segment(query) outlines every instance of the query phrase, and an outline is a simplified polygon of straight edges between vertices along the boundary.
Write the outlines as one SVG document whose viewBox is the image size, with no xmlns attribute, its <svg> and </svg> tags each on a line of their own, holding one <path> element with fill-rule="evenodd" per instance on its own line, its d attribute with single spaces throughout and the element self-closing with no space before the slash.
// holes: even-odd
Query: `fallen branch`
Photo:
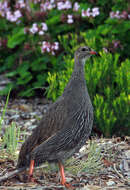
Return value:
<svg viewBox="0 0 130 190">
<path fill-rule="evenodd" d="M 63 186 L 59 185 L 60 186 L 57 186 L 53 185 L 55 186 L 52 185 L 50 186 L 45 186 L 40 189 L 45 190 L 54 190 L 55 189 L 64 190 L 67 189 Z M 0 186 L 0 190 L 6 189 L 5 188 L 5 186 Z M 15 189 L 17 189 L 13 187 L 15 186 L 9 188 Z M 19 189 L 19 188 L 18 187 L 18 189 Z M 22 189 L 22 188 L 21 187 L 21 189 Z M 36 188 L 35 187 L 35 189 L 36 189 Z"/>
<path fill-rule="evenodd" d="M 124 184 L 130 185 L 129 184 L 129 180 L 125 179 L 122 174 L 120 174 L 116 167 L 116 164 L 114 164 L 113 167 L 115 171 L 118 176 L 119 177 L 123 180 Z"/>
<path fill-rule="evenodd" d="M 125 180 L 122 174 L 119 173 L 116 167 L 116 164 L 114 162 L 113 167 L 115 171 L 118 176 L 119 177 L 124 180 Z"/>
<path fill-rule="evenodd" d="M 0 178 L 0 182 L 4 181 L 15 176 L 17 174 L 22 172 L 22 171 L 26 170 L 26 167 L 22 167 L 24 168 L 19 168 L 15 170 L 12 172 L 8 173 L 1 177 Z"/>
<path fill-rule="evenodd" d="M 19 168 L 15 170 L 12 172 L 8 173 L 1 177 L 0 178 L 0 182 L 4 181 L 13 177 L 17 174 L 22 172 L 26 170 L 28 168 L 26 167 L 21 167 L 23 168 Z M 39 167 L 35 167 L 38 169 L 41 168 L 45 167 L 44 168 L 48 166 L 46 165 L 43 166 L 43 165 Z"/>
</svg>

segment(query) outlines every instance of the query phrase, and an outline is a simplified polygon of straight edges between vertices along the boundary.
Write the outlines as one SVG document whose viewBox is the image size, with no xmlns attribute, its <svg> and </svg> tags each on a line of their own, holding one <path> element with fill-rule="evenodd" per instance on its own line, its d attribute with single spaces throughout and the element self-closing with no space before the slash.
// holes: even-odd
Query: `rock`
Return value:
<svg viewBox="0 0 130 190">
<path fill-rule="evenodd" d="M 12 120 L 16 120 L 15 121 L 19 119 L 21 117 L 17 114 L 13 115 L 9 118 Z"/>
<path fill-rule="evenodd" d="M 32 123 L 29 121 L 25 123 L 24 126 L 26 127 L 30 127 Z"/>
<path fill-rule="evenodd" d="M 125 155 L 127 159 L 130 159 L 130 150 L 126 151 L 125 150 Z"/>
<path fill-rule="evenodd" d="M 69 177 L 66 177 L 66 181 L 69 183 L 73 181 L 73 178 Z"/>
<path fill-rule="evenodd" d="M 84 186 L 84 187 L 79 189 L 79 188 L 75 190 L 101 190 L 103 189 L 99 186 L 91 185 L 88 185 Z"/>
<path fill-rule="evenodd" d="M 20 110 L 26 112 L 31 112 L 32 110 L 32 106 L 24 104 L 20 104 L 19 107 Z"/>
<path fill-rule="evenodd" d="M 31 131 L 37 127 L 37 125 L 31 125 L 30 123 L 30 126 L 28 128 L 29 131 Z M 27 127 L 27 126 L 26 125 L 26 127 Z"/>
<path fill-rule="evenodd" d="M 7 85 L 8 84 L 12 81 L 8 78 L 7 78 L 5 74 L 2 75 L 0 75 L 0 91 L 2 91 Z"/>
<path fill-rule="evenodd" d="M 116 184 L 114 181 L 110 180 L 107 182 L 106 181 L 107 186 L 112 186 Z"/>
</svg>

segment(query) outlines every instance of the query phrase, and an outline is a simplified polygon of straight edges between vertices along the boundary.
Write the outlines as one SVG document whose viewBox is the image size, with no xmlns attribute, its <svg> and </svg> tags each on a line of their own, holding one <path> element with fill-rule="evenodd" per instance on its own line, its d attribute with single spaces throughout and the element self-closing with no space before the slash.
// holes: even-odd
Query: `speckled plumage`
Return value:
<svg viewBox="0 0 130 190">
<path fill-rule="evenodd" d="M 46 161 L 53 162 L 61 162 L 72 156 L 76 152 L 84 145 L 89 136 L 91 132 L 93 121 L 93 109 L 86 86 L 86 82 L 84 76 L 84 70 L 85 60 L 91 56 L 90 53 L 91 49 L 85 46 L 86 47 L 80 47 L 75 53 L 75 61 L 74 70 L 68 84 L 64 90 L 63 94 L 58 98 L 56 102 L 52 104 L 44 115 L 39 124 L 33 132 L 31 136 L 29 136 L 22 146 L 21 149 L 18 160 L 18 168 L 25 166 L 29 166 L 31 160 L 35 160 L 35 167 Z"/>
</svg>

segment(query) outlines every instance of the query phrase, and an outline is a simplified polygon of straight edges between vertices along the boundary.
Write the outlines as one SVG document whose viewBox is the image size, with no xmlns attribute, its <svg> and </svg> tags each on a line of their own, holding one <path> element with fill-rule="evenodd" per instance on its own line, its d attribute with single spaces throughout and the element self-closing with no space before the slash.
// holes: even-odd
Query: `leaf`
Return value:
<svg viewBox="0 0 130 190">
<path fill-rule="evenodd" d="M 8 41 L 7 45 L 9 48 L 13 48 L 22 43 L 25 39 L 24 28 L 20 28 L 20 30 L 19 31 L 14 33 L 12 36 L 8 36 Z"/>
<path fill-rule="evenodd" d="M 60 22 L 60 16 L 61 14 L 56 13 L 58 14 L 54 16 L 53 14 L 53 17 L 51 17 L 47 20 L 46 21 L 47 26 L 52 25 L 53 25 L 53 26 L 59 22 Z M 53 13 L 54 15 L 54 12 Z"/>
<path fill-rule="evenodd" d="M 113 163 L 104 158 L 102 158 L 103 161 L 105 166 L 108 167 L 112 166 L 113 164 Z"/>
<path fill-rule="evenodd" d="M 107 34 L 111 31 L 112 28 L 113 27 L 107 24 L 105 25 L 100 25 L 97 29 L 97 33 L 100 34 L 106 35 Z"/>
<path fill-rule="evenodd" d="M 32 71 L 38 71 L 45 70 L 47 68 L 46 63 L 50 61 L 49 60 L 48 58 L 44 56 L 45 57 L 41 57 L 33 61 L 31 65 Z"/>
<path fill-rule="evenodd" d="M 16 75 L 17 73 L 17 71 L 13 71 L 6 74 L 7 77 L 12 77 Z"/>
<path fill-rule="evenodd" d="M 26 71 L 26 72 L 21 75 L 21 78 L 18 78 L 17 83 L 19 85 L 21 85 L 29 83 L 29 82 L 32 78 L 32 77 L 31 73 Z"/>
</svg>

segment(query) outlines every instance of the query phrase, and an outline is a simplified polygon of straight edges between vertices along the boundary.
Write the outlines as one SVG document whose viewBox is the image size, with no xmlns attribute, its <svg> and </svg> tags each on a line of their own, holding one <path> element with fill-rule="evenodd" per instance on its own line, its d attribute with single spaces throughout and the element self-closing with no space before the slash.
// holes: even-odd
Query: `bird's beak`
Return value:
<svg viewBox="0 0 130 190">
<path fill-rule="evenodd" d="M 98 53 L 97 52 L 92 50 L 93 51 L 88 52 L 92 55 L 97 55 Z"/>
</svg>

